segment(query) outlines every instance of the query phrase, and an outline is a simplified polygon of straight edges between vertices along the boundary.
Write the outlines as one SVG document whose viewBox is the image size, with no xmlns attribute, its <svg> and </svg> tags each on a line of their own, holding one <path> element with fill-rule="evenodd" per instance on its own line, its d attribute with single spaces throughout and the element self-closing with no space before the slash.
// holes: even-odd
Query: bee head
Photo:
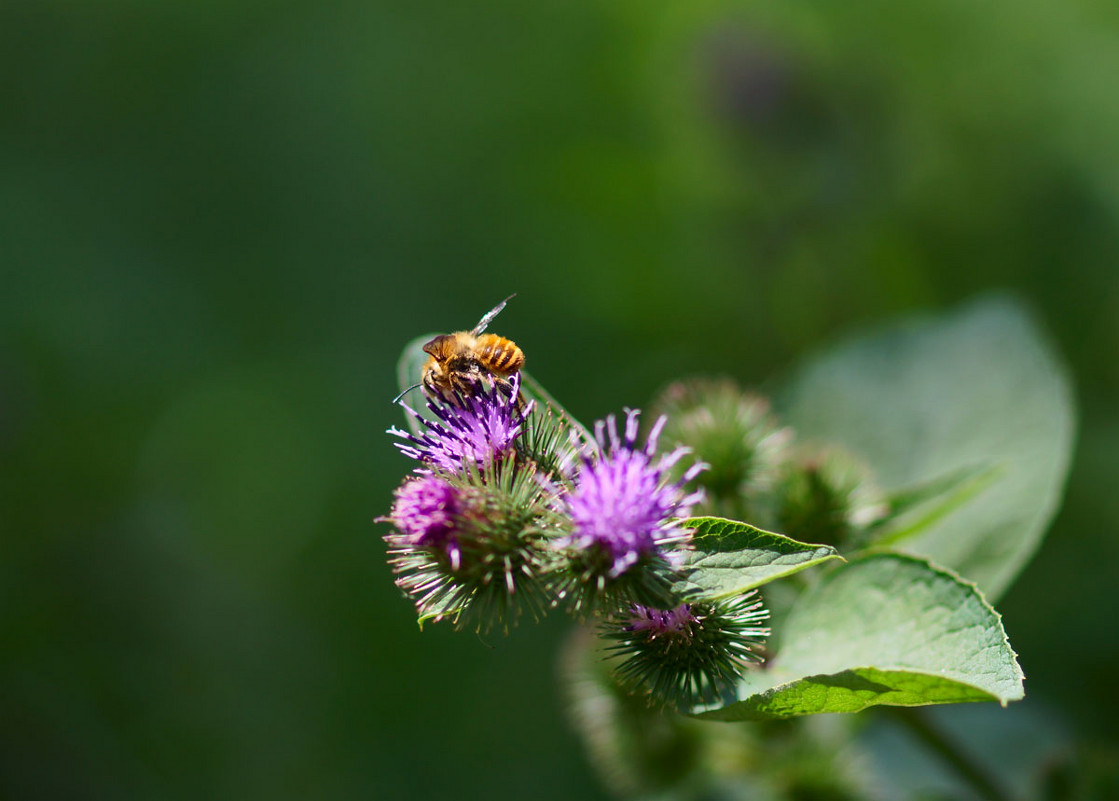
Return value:
<svg viewBox="0 0 1119 801">
<path fill-rule="evenodd" d="M 445 372 L 443 364 L 434 356 L 428 359 L 423 368 L 420 382 L 423 387 L 430 392 L 436 391 L 438 387 L 438 382 L 444 380 Z"/>
</svg>

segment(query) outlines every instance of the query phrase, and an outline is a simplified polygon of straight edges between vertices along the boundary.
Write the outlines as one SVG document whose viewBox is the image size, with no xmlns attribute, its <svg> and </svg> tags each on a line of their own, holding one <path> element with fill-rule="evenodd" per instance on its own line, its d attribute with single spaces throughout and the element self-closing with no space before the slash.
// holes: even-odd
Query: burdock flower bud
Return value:
<svg viewBox="0 0 1119 801">
<path fill-rule="evenodd" d="M 595 441 L 581 458 L 572 489 L 564 499 L 565 510 L 571 521 L 571 533 L 560 542 L 570 561 L 559 595 L 570 600 L 576 613 L 584 616 L 605 607 L 618 608 L 635 601 L 655 602 L 664 599 L 671 571 L 680 564 L 681 549 L 688 544 L 692 532 L 678 523 L 702 497 L 702 492 L 685 493 L 682 486 L 705 467 L 696 462 L 676 481 L 670 480 L 669 471 L 688 451 L 683 447 L 659 458 L 655 456 L 657 439 L 665 420 L 657 420 L 643 448 L 638 446 L 639 411 L 628 410 L 624 431 L 620 436 L 613 415 L 595 425 Z"/>
<path fill-rule="evenodd" d="M 657 412 L 669 416 L 661 438 L 665 443 L 682 443 L 708 464 L 710 468 L 698 476 L 696 483 L 706 491 L 706 499 L 697 512 L 754 521 L 758 513 L 758 499 L 772 490 L 791 437 L 790 429 L 779 427 L 771 414 L 768 400 L 761 396 L 744 392 L 730 379 L 694 379 L 670 384 L 658 397 L 654 405 Z"/>
<path fill-rule="evenodd" d="M 737 683 L 751 664 L 759 662 L 762 641 L 770 629 L 757 625 L 770 617 L 755 590 L 732 601 L 694 600 L 665 610 L 641 605 L 633 605 L 627 614 L 603 624 L 603 636 L 616 643 L 608 649 L 623 659 L 615 671 L 620 683 L 629 689 L 646 694 L 652 705 L 664 705 L 685 711 L 699 704 L 714 703 L 732 696 Z"/>
<path fill-rule="evenodd" d="M 391 516 L 380 519 L 393 525 L 395 530 L 385 536 L 397 586 L 414 602 L 421 624 L 427 620 L 451 620 L 458 627 L 484 632 L 494 627 L 507 631 L 524 612 L 538 620 L 550 605 L 544 578 L 553 570 L 554 551 L 548 545 L 559 525 L 549 483 L 538 480 L 531 469 L 517 464 L 512 453 L 474 477 L 435 473 L 406 480 L 397 491 Z"/>
<path fill-rule="evenodd" d="M 885 494 L 876 483 L 869 468 L 849 453 L 834 446 L 811 450 L 802 448 L 800 454 L 786 465 L 774 496 L 777 530 L 788 536 L 804 541 L 843 546 L 857 545 L 869 527 L 887 515 L 889 508 Z"/>
</svg>

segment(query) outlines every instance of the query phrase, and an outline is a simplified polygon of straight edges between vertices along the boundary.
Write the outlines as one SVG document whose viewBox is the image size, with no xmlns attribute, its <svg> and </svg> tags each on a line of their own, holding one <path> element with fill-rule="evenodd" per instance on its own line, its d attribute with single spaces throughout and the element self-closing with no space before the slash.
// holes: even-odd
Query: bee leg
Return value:
<svg viewBox="0 0 1119 801">
<path fill-rule="evenodd" d="M 513 390 L 512 382 L 505 376 L 492 375 L 494 385 L 511 394 Z M 527 405 L 523 395 L 518 388 L 517 393 L 516 404 L 518 411 L 523 411 Z"/>
<path fill-rule="evenodd" d="M 480 376 L 465 372 L 451 373 L 450 388 L 444 394 L 450 404 L 463 407 L 465 399 L 477 394 L 480 380 Z"/>
</svg>

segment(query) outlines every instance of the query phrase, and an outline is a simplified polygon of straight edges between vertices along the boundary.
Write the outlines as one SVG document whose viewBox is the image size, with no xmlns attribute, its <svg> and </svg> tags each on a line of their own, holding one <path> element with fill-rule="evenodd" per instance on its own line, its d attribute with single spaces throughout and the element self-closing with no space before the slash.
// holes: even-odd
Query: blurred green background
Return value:
<svg viewBox="0 0 1119 801">
<path fill-rule="evenodd" d="M 384 562 L 381 515 L 407 465 L 382 431 L 396 422 L 394 364 L 402 344 L 423 332 L 468 328 L 503 296 L 518 292 L 493 329 L 524 347 L 532 373 L 583 419 L 645 403 L 661 384 L 682 374 L 721 372 L 755 384 L 837 334 L 900 312 L 944 308 L 989 288 L 1010 288 L 1031 302 L 1074 374 L 1083 422 L 1066 502 L 1047 543 L 999 607 L 1027 675 L 1027 702 L 1050 710 L 1086 739 L 1114 737 L 1119 638 L 1113 615 L 1119 537 L 1119 5 L 1097 0 L 996 0 L 986 3 L 479 2 L 361 3 L 6 0 L 0 3 L 0 594 L 0 796 L 7 798 L 239 798 L 604 798 L 567 723 L 553 665 L 568 623 L 560 618 L 485 640 L 435 625 L 420 633 Z"/>
</svg>

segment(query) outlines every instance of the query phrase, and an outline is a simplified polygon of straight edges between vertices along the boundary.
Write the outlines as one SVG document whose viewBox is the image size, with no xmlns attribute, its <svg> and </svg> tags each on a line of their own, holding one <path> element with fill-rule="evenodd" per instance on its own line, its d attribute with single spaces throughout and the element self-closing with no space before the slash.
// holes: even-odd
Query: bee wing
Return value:
<svg viewBox="0 0 1119 801">
<path fill-rule="evenodd" d="M 509 300 L 515 297 L 516 293 L 513 293 L 484 315 L 479 322 L 471 332 L 474 337 L 485 331 L 489 324 L 503 309 Z"/>
</svg>

